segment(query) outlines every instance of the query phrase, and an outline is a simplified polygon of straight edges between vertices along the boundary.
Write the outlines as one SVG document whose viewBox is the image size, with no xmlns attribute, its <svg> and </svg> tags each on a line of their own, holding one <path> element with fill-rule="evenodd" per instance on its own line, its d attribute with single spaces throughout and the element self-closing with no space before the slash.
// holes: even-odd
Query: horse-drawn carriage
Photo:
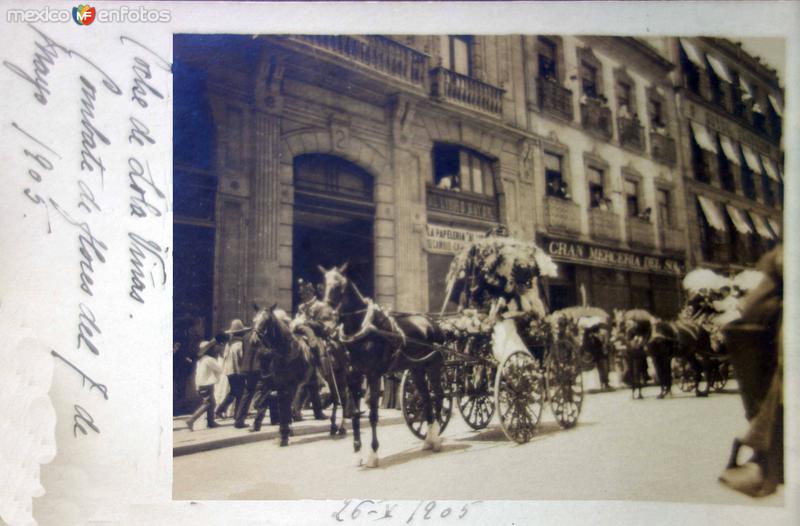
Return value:
<svg viewBox="0 0 800 526">
<path fill-rule="evenodd" d="M 466 247 L 453 261 L 448 276 L 448 286 L 442 313 L 432 318 L 443 334 L 443 343 L 432 346 L 444 356 L 441 378 L 444 396 L 438 421 L 440 431 L 447 426 L 455 406 L 471 429 L 479 430 L 487 427 L 496 414 L 505 436 L 516 442 L 525 443 L 533 437 L 542 415 L 545 402 L 549 404 L 555 418 L 562 427 L 569 428 L 577 423 L 583 400 L 582 365 L 579 347 L 573 338 L 569 319 L 565 317 L 548 318 L 539 280 L 543 276 L 555 276 L 556 267 L 546 254 L 533 244 L 498 235 L 491 235 Z M 423 415 L 423 400 L 413 376 L 406 372 L 401 383 L 401 409 L 407 425 L 416 436 L 425 438 L 428 426 Z M 443 313 L 452 298 L 457 298 L 458 310 L 454 313 Z"/>
</svg>

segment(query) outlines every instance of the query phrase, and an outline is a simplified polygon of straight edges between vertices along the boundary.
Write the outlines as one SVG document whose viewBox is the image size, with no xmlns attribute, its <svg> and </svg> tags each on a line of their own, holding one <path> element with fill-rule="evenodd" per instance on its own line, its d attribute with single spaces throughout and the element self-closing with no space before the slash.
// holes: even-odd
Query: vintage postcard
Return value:
<svg viewBox="0 0 800 526">
<path fill-rule="evenodd" d="M 15 524 L 642 524 L 790 524 L 797 515 L 797 337 L 792 315 L 796 277 L 797 122 L 799 7 L 791 3 L 422 3 L 272 2 L 2 3 L 2 157 L 6 180 L 0 241 L 7 264 L 0 273 L 0 319 L 7 334 L 3 460 L 8 477 L 0 501 L 0 522 Z"/>
</svg>

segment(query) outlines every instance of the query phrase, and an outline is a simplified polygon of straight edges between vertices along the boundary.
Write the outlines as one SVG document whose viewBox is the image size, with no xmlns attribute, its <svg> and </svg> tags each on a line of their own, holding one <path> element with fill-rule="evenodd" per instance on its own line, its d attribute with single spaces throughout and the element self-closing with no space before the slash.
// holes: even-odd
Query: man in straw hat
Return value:
<svg viewBox="0 0 800 526">
<path fill-rule="evenodd" d="M 217 418 L 221 418 L 232 402 L 233 403 L 235 409 L 241 404 L 245 383 L 244 375 L 242 370 L 243 348 L 243 335 L 250 329 L 245 327 L 240 319 L 234 319 L 231 323 L 230 328 L 224 333 L 228 338 L 223 354 L 222 374 L 226 375 L 230 389 L 227 395 L 217 408 L 216 413 Z M 246 425 L 236 422 L 235 427 L 239 428 L 246 427 Z"/>
<path fill-rule="evenodd" d="M 211 428 L 219 426 L 214 422 L 214 410 L 215 406 L 214 391 L 214 386 L 217 382 L 222 372 L 220 365 L 216 362 L 216 351 L 215 347 L 217 344 L 216 338 L 209 341 L 203 341 L 199 344 L 197 367 L 195 373 L 195 381 L 198 394 L 202 397 L 202 401 L 201 405 L 192 415 L 187 421 L 187 426 L 190 431 L 193 431 L 194 422 L 198 419 L 205 413 L 207 418 L 207 426 Z"/>
</svg>

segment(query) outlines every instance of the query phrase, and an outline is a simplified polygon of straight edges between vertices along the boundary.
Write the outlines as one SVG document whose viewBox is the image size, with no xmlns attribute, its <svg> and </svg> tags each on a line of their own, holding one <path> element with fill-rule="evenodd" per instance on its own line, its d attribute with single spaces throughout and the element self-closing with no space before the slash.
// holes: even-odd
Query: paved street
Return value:
<svg viewBox="0 0 800 526">
<path fill-rule="evenodd" d="M 672 399 L 656 400 L 657 387 L 648 387 L 643 401 L 632 401 L 628 389 L 587 395 L 578 427 L 571 430 L 560 429 L 546 408 L 537 438 L 522 446 L 509 442 L 495 422 L 483 431 L 471 431 L 456 413 L 445 432 L 443 452 L 421 451 L 421 445 L 398 418 L 398 411 L 382 411 L 389 422 L 379 429 L 381 465 L 378 469 L 358 468 L 350 436 L 336 441 L 320 433 L 294 436 L 290 448 L 278 448 L 273 439 L 174 457 L 174 499 L 337 499 L 357 496 L 390 499 L 583 499 L 642 500 L 782 506 L 783 492 L 758 501 L 732 492 L 716 481 L 725 463 L 732 438 L 746 427 L 740 397 L 734 390 L 701 399 L 675 391 Z M 596 372 L 586 373 L 587 388 L 596 383 Z M 367 433 L 361 437 L 366 446 L 370 441 L 367 422 Z M 176 441 L 188 430 L 175 430 Z"/>
</svg>

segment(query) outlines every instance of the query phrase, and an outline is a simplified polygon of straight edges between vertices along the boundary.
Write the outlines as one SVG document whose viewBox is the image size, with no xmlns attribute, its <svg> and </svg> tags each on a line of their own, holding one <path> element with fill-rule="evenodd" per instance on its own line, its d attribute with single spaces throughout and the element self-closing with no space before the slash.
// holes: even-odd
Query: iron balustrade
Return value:
<svg viewBox="0 0 800 526">
<path fill-rule="evenodd" d="M 502 116 L 502 98 L 504 90 L 468 76 L 457 73 L 443 67 L 438 67 L 431 70 L 431 95 L 436 98 L 453 102 L 498 117 Z"/>
</svg>

